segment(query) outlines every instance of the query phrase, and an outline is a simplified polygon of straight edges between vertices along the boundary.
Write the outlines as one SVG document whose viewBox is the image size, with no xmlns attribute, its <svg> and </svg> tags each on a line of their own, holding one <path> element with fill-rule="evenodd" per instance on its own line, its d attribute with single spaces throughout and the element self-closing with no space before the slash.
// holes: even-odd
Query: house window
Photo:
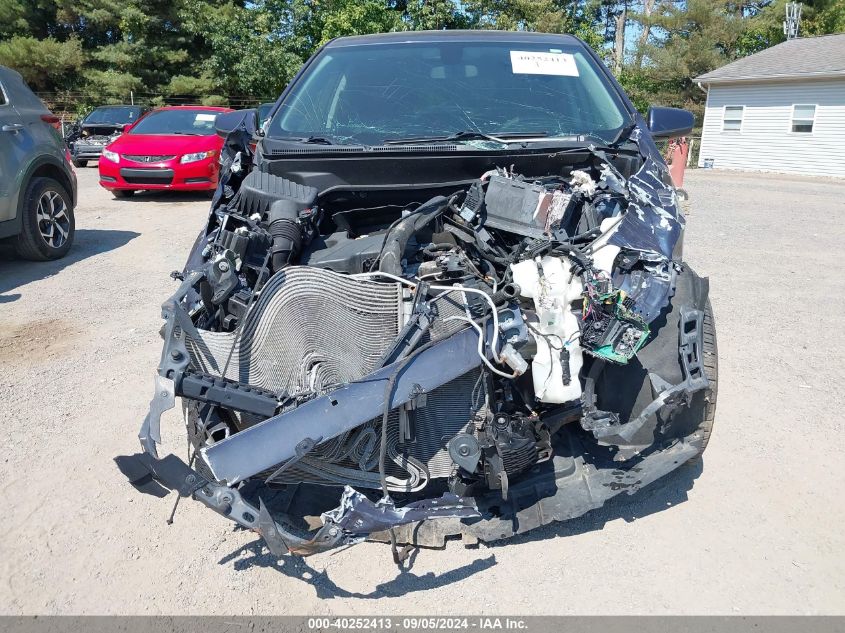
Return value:
<svg viewBox="0 0 845 633">
<path fill-rule="evenodd" d="M 741 131 L 744 110 L 744 106 L 724 106 L 723 123 L 722 131 Z"/>
<path fill-rule="evenodd" d="M 791 129 L 792 133 L 813 133 L 816 105 L 794 105 L 792 114 Z"/>
</svg>

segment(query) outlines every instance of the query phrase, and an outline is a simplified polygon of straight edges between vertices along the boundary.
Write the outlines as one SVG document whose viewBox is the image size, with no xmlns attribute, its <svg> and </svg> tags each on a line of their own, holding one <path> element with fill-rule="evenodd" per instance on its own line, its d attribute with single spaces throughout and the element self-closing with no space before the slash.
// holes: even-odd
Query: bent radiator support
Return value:
<svg viewBox="0 0 845 633">
<path fill-rule="evenodd" d="M 381 414 L 384 408 L 386 382 L 398 371 L 390 403 L 391 410 L 454 379 L 481 365 L 481 358 L 477 352 L 479 334 L 473 329 L 465 329 L 422 351 L 403 365 L 401 361 L 387 366 L 318 398 L 309 401 L 290 411 L 281 413 L 215 444 L 200 449 L 200 455 L 216 480 L 232 485 L 297 456 L 305 449 L 340 435 Z"/>
</svg>

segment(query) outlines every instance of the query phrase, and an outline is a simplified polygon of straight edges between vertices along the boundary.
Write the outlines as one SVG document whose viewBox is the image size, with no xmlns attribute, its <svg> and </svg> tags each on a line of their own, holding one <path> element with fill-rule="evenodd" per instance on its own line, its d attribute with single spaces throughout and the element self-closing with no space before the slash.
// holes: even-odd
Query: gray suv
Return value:
<svg viewBox="0 0 845 633">
<path fill-rule="evenodd" d="M 75 233 L 74 209 L 77 195 L 76 179 L 64 141 L 54 126 L 59 121 L 29 88 L 18 73 L 0 65 L 0 239 L 13 240 L 19 256 L 33 260 L 46 260 L 60 258 L 70 249 Z"/>
</svg>

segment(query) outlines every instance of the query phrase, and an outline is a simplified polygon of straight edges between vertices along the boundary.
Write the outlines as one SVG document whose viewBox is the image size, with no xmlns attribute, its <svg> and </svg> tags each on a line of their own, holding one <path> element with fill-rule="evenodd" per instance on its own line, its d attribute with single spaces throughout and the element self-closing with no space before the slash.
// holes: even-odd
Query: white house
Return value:
<svg viewBox="0 0 845 633">
<path fill-rule="evenodd" d="M 815 37 L 792 39 L 698 77 L 694 80 L 707 92 L 707 97 L 698 166 L 707 167 L 845 177 L 845 33 Z"/>
</svg>

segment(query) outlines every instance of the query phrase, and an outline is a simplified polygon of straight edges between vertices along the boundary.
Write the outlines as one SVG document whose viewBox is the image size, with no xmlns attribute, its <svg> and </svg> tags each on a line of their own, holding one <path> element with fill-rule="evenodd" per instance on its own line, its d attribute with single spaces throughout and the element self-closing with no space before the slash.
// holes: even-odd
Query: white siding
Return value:
<svg viewBox="0 0 845 633">
<path fill-rule="evenodd" d="M 715 168 L 770 171 L 801 174 L 845 177 L 845 79 L 825 81 L 801 81 L 756 83 L 710 86 L 705 112 L 698 166 L 703 166 L 705 159 L 713 159 Z M 792 108 L 794 104 L 817 104 L 813 133 L 791 133 Z M 722 131 L 723 111 L 725 106 L 745 105 L 741 131 Z"/>
</svg>

